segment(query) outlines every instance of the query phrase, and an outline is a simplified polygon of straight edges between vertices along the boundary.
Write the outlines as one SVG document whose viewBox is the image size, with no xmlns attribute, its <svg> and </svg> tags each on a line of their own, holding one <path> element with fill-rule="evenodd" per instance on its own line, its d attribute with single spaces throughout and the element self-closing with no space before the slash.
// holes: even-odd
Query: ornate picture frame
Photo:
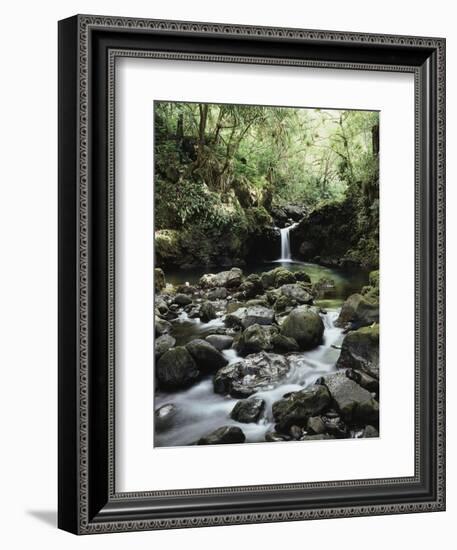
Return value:
<svg viewBox="0 0 457 550">
<path fill-rule="evenodd" d="M 445 39 L 433 38 L 278 28 L 81 15 L 59 21 L 59 500 L 58 527 L 76 534 L 83 534 L 391 514 L 445 510 L 445 296 L 444 252 L 445 150 Z M 114 477 L 114 392 L 114 302 L 115 284 L 114 261 L 114 104 L 115 61 L 118 56 L 236 63 L 411 73 L 414 77 L 415 149 L 415 468 L 415 476 L 353 480 L 191 489 L 117 493 Z"/>
</svg>

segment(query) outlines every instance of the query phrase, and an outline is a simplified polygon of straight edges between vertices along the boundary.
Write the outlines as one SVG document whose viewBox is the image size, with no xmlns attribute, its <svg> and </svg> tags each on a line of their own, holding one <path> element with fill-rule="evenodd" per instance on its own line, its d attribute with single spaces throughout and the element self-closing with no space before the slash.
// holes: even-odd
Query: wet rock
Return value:
<svg viewBox="0 0 457 550">
<path fill-rule="evenodd" d="M 344 329 L 348 324 L 355 328 L 371 325 L 374 323 L 379 323 L 379 304 L 370 302 L 367 300 L 360 294 L 353 294 L 347 298 L 342 307 L 338 318 L 335 322 L 335 325 Z"/>
<path fill-rule="evenodd" d="M 305 270 L 299 270 L 294 272 L 295 278 L 298 283 L 298 281 L 302 282 L 311 284 L 311 279 L 310 277 Z"/>
<path fill-rule="evenodd" d="M 239 286 L 242 282 L 243 276 L 242 269 L 235 267 L 228 271 L 224 271 L 216 274 L 205 274 L 201 277 L 199 281 L 199 285 L 203 288 L 223 287 L 230 288 L 235 288 Z"/>
<path fill-rule="evenodd" d="M 240 443 L 244 443 L 245 439 L 245 436 L 243 432 L 239 427 L 233 426 L 223 426 L 214 431 L 198 440 L 197 445 L 210 445 L 223 444 Z"/>
<path fill-rule="evenodd" d="M 258 324 L 253 324 L 243 331 L 235 345 L 236 350 L 243 356 L 259 352 L 263 350 L 267 351 L 272 349 L 272 336 L 279 330 L 275 327 L 269 326 L 262 326 Z"/>
<path fill-rule="evenodd" d="M 364 327 L 355 331 L 349 332 L 344 339 L 341 348 L 341 352 L 336 367 L 342 369 L 352 369 L 364 372 L 372 378 L 379 379 L 379 325 L 375 325 L 370 327 Z"/>
<path fill-rule="evenodd" d="M 227 297 L 228 293 L 226 288 L 222 287 L 218 287 L 209 291 L 207 295 L 208 300 L 214 301 L 220 299 L 224 299 Z"/>
<path fill-rule="evenodd" d="M 265 408 L 265 400 L 258 398 L 251 398 L 244 400 L 238 401 L 232 410 L 230 414 L 231 418 L 239 422 L 244 423 L 254 423 L 258 421 L 262 414 Z"/>
<path fill-rule="evenodd" d="M 185 294 L 176 294 L 173 301 L 180 306 L 184 306 L 188 305 L 192 303 L 192 299 L 189 295 Z"/>
<path fill-rule="evenodd" d="M 273 307 L 274 311 L 279 314 L 287 314 L 298 304 L 295 300 L 290 297 L 284 295 L 280 295 L 276 300 Z"/>
<path fill-rule="evenodd" d="M 166 351 L 157 362 L 156 375 L 160 388 L 174 390 L 188 387 L 197 381 L 200 376 L 200 372 L 194 360 L 185 347 L 179 346 Z"/>
<path fill-rule="evenodd" d="M 254 324 L 265 325 L 271 325 L 274 321 L 274 313 L 271 309 L 261 306 L 252 306 L 248 307 L 243 307 L 239 308 L 232 313 L 227 314 L 225 318 L 225 325 L 231 327 L 237 327 L 235 326 L 246 328 Z"/>
<path fill-rule="evenodd" d="M 238 300 L 227 303 L 226 314 L 230 314 L 245 306 L 244 305 L 243 302 L 237 301 Z"/>
<path fill-rule="evenodd" d="M 164 299 L 161 297 L 157 297 L 154 302 L 156 312 L 157 312 L 162 315 L 166 315 L 168 312 L 168 306 Z"/>
<path fill-rule="evenodd" d="M 321 344 L 322 338 L 324 331 L 324 325 L 322 320 L 318 314 L 312 310 L 305 307 L 300 307 L 291 311 L 284 320 L 281 326 L 281 334 L 294 339 L 302 350 L 309 350 Z"/>
<path fill-rule="evenodd" d="M 294 284 L 288 284 L 280 286 L 280 291 L 282 295 L 287 297 L 299 304 L 310 304 L 313 302 L 313 298 L 312 294 L 305 289 L 301 284 L 296 283 Z"/>
<path fill-rule="evenodd" d="M 292 392 L 289 396 L 274 403 L 272 409 L 274 419 L 276 423 L 276 430 L 287 433 L 292 425 L 296 425 L 300 427 L 306 427 L 308 422 L 309 418 L 317 415 L 325 410 L 330 404 L 330 396 L 326 387 L 321 385 L 314 385 L 309 388 L 296 392 Z"/>
<path fill-rule="evenodd" d="M 327 417 L 324 421 L 325 431 L 330 434 L 338 438 L 346 438 L 350 437 L 350 433 L 348 428 L 346 424 L 342 421 L 340 417 L 332 418 Z"/>
<path fill-rule="evenodd" d="M 291 437 L 285 434 L 281 434 L 277 432 L 273 431 L 270 431 L 265 433 L 265 441 L 270 442 L 275 442 L 290 441 Z"/>
<path fill-rule="evenodd" d="M 160 268 L 155 268 L 154 271 L 154 280 L 155 292 L 159 292 L 165 288 L 166 284 L 165 279 L 165 275 L 162 269 Z"/>
<path fill-rule="evenodd" d="M 203 303 L 202 303 L 200 307 L 200 318 L 202 322 L 206 323 L 217 317 L 216 310 L 215 306 L 210 302 L 208 301 Z"/>
<path fill-rule="evenodd" d="M 346 422 L 356 422 L 369 423 L 373 421 L 376 423 L 379 415 L 379 404 L 368 391 L 346 376 L 345 372 L 338 372 L 325 377 L 325 384 L 338 410 Z"/>
<path fill-rule="evenodd" d="M 264 352 L 250 355 L 241 361 L 227 365 L 218 371 L 213 380 L 215 392 L 221 394 L 229 394 L 235 397 L 248 397 L 256 392 L 269 390 L 277 386 L 283 379 L 289 370 L 290 366 L 288 360 L 283 356 L 276 354 Z"/>
<path fill-rule="evenodd" d="M 285 284 L 291 283 L 295 283 L 296 281 L 295 275 L 290 271 L 282 267 L 279 267 L 274 269 L 267 272 L 262 273 L 260 277 L 262 285 L 265 290 L 272 288 L 276 288 Z"/>
<path fill-rule="evenodd" d="M 207 341 L 200 339 L 194 339 L 185 346 L 197 365 L 198 368 L 203 372 L 214 372 L 228 364 L 228 362 L 224 355 Z"/>
<path fill-rule="evenodd" d="M 154 413 L 154 427 L 156 432 L 161 432 L 170 428 L 173 424 L 175 420 L 178 410 L 177 406 L 172 403 L 168 403 L 158 408 Z"/>
<path fill-rule="evenodd" d="M 155 319 L 155 332 L 156 336 L 159 336 L 164 334 L 169 333 L 172 331 L 172 324 L 167 321 L 156 316 Z"/>
<path fill-rule="evenodd" d="M 290 435 L 293 440 L 300 440 L 300 438 L 304 435 L 304 431 L 303 428 L 296 425 L 294 425 L 290 427 L 289 432 Z"/>
<path fill-rule="evenodd" d="M 296 352 L 300 349 L 296 341 L 292 338 L 285 336 L 282 334 L 275 334 L 271 339 L 271 343 L 273 347 L 274 351 L 280 352 L 281 353 Z"/>
<path fill-rule="evenodd" d="M 205 340 L 211 344 L 215 348 L 220 351 L 228 349 L 232 346 L 233 342 L 233 337 L 228 335 L 218 334 L 213 334 L 206 337 Z"/>
<path fill-rule="evenodd" d="M 259 294 L 263 294 L 263 286 L 259 275 L 255 274 L 250 274 L 243 283 L 239 286 L 239 290 L 243 295 L 244 298 L 247 299 L 253 298 Z"/>
<path fill-rule="evenodd" d="M 357 383 L 362 387 L 366 389 L 371 393 L 379 394 L 379 380 L 366 374 L 365 372 L 351 369 L 346 370 L 346 375 Z"/>
<path fill-rule="evenodd" d="M 193 286 L 187 283 L 178 286 L 176 289 L 177 294 L 184 294 L 191 295 L 197 292 L 197 289 Z"/>
<path fill-rule="evenodd" d="M 155 354 L 156 358 L 160 357 L 167 351 L 175 345 L 176 341 L 170 334 L 164 334 L 155 339 Z"/>
<path fill-rule="evenodd" d="M 322 417 L 318 416 L 314 416 L 309 418 L 307 422 L 306 429 L 309 434 L 321 434 L 325 432 L 325 425 L 323 420 Z"/>
</svg>

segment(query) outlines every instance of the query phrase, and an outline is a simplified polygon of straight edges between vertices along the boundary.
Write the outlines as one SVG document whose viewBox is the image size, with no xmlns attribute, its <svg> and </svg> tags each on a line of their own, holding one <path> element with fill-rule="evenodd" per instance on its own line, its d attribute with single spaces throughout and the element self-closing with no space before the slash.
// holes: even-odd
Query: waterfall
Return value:
<svg viewBox="0 0 457 550">
<path fill-rule="evenodd" d="M 290 226 L 280 229 L 281 245 L 281 256 L 279 260 L 283 262 L 291 261 L 290 238 L 290 230 L 295 227 L 298 223 L 295 223 Z"/>
</svg>

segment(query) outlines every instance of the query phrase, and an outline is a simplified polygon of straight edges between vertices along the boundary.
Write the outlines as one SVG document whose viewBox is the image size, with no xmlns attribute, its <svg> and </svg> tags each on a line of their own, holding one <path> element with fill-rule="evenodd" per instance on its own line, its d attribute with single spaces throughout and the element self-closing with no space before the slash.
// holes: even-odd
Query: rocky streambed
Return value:
<svg viewBox="0 0 457 550">
<path fill-rule="evenodd" d="M 194 281 L 168 283 L 162 270 L 156 268 L 155 331 L 155 446 L 165 446 L 324 439 L 379 436 L 379 285 L 377 272 L 370 273 L 369 284 L 347 295 L 351 285 L 341 285 L 341 274 L 318 270 L 313 265 L 291 264 L 248 274 L 237 268 L 212 274 L 204 274 Z"/>
</svg>

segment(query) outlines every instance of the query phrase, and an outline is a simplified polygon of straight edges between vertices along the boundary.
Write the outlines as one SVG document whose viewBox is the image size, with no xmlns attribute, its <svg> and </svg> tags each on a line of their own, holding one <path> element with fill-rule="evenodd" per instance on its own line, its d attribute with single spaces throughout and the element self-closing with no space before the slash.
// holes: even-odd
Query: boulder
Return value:
<svg viewBox="0 0 457 550">
<path fill-rule="evenodd" d="M 179 305 L 180 306 L 184 306 L 188 305 L 192 303 L 192 299 L 188 294 L 184 294 L 180 293 L 182 294 L 176 294 L 173 301 L 174 303 Z"/>
<path fill-rule="evenodd" d="M 250 274 L 242 284 L 240 285 L 238 290 L 243 293 L 243 297 L 246 299 L 254 298 L 256 296 L 263 293 L 263 286 L 259 275 L 255 274 Z"/>
<path fill-rule="evenodd" d="M 199 281 L 199 285 L 203 288 L 223 287 L 230 288 L 235 288 L 239 286 L 242 282 L 243 278 L 243 274 L 240 268 L 235 267 L 227 271 L 220 272 L 216 274 L 205 274 L 201 277 Z"/>
<path fill-rule="evenodd" d="M 294 271 L 294 275 L 297 282 L 302 282 L 310 284 L 311 283 L 311 279 L 307 272 L 305 270 L 301 269 L 301 270 Z"/>
<path fill-rule="evenodd" d="M 211 303 L 211 302 L 207 301 L 201 304 L 200 309 L 200 320 L 205 323 L 206 323 L 217 317 L 216 310 L 215 306 Z"/>
<path fill-rule="evenodd" d="M 280 331 L 283 335 L 294 339 L 302 350 L 310 350 L 317 346 L 321 343 L 324 331 L 324 325 L 322 320 L 318 314 L 309 308 L 304 307 L 300 307 L 291 311 L 282 323 Z"/>
<path fill-rule="evenodd" d="M 267 351 L 272 349 L 272 344 L 271 340 L 273 335 L 277 333 L 277 328 L 270 325 L 268 326 L 262 326 L 258 324 L 254 324 L 245 329 L 237 340 L 235 347 L 240 354 L 244 356 L 250 354 L 259 352 L 263 350 Z"/>
<path fill-rule="evenodd" d="M 282 295 L 287 297 L 299 304 L 310 304 L 313 302 L 313 298 L 312 294 L 305 289 L 301 284 L 296 283 L 294 284 L 285 284 L 280 287 L 280 291 Z"/>
<path fill-rule="evenodd" d="M 322 299 L 330 297 L 334 295 L 336 289 L 334 280 L 328 277 L 321 277 L 313 286 L 314 293 L 317 298 Z"/>
<path fill-rule="evenodd" d="M 216 287 L 208 292 L 207 296 L 208 300 L 215 301 L 215 300 L 224 299 L 227 297 L 228 293 L 226 288 L 224 287 Z"/>
<path fill-rule="evenodd" d="M 271 339 L 271 344 L 274 351 L 282 353 L 296 352 L 300 350 L 300 349 L 296 341 L 292 338 L 285 336 L 282 334 L 274 334 Z"/>
<path fill-rule="evenodd" d="M 278 386 L 287 374 L 290 367 L 288 360 L 284 357 L 278 354 L 263 352 L 250 355 L 241 361 L 227 365 L 218 371 L 213 380 L 215 393 L 226 394 L 241 398 L 248 397 L 256 392 L 268 390 Z"/>
<path fill-rule="evenodd" d="M 167 316 L 168 311 L 168 306 L 166 302 L 163 298 L 159 296 L 154 301 L 155 309 L 158 314 Z"/>
<path fill-rule="evenodd" d="M 267 272 L 262 273 L 260 277 L 263 288 L 266 290 L 270 288 L 276 288 L 285 284 L 293 283 L 297 282 L 294 273 L 282 267 L 279 267 L 274 269 Z"/>
<path fill-rule="evenodd" d="M 285 434 L 281 434 L 277 432 L 273 431 L 270 431 L 265 433 L 265 441 L 270 442 L 277 442 L 290 441 L 291 437 Z"/>
<path fill-rule="evenodd" d="M 226 326 L 232 327 L 247 328 L 253 324 L 266 325 L 271 325 L 274 321 L 274 311 L 263 306 L 250 306 L 248 307 L 243 307 L 239 308 L 233 312 L 226 315 L 225 320 Z"/>
<path fill-rule="evenodd" d="M 325 384 L 336 407 L 346 422 L 378 423 L 379 404 L 368 391 L 346 376 L 345 372 L 340 372 L 331 374 L 325 377 Z"/>
<path fill-rule="evenodd" d="M 228 349 L 232 346 L 233 342 L 233 337 L 228 335 L 211 334 L 204 339 L 211 344 L 215 348 L 220 351 Z"/>
<path fill-rule="evenodd" d="M 353 294 L 345 301 L 342 307 L 338 318 L 335 322 L 335 326 L 344 328 L 349 323 L 355 328 L 370 325 L 374 323 L 379 323 L 379 304 L 369 302 L 365 297 L 360 294 Z"/>
<path fill-rule="evenodd" d="M 170 334 L 164 334 L 155 339 L 155 354 L 156 358 L 159 358 L 166 352 L 175 345 L 176 341 Z"/>
<path fill-rule="evenodd" d="M 155 332 L 156 336 L 159 336 L 164 334 L 169 333 L 172 331 L 172 324 L 167 321 L 157 316 L 155 318 Z"/>
<path fill-rule="evenodd" d="M 336 367 L 343 369 L 352 369 L 364 372 L 371 377 L 379 380 L 379 325 L 369 326 L 348 333 L 344 339 L 341 348 L 341 352 Z"/>
<path fill-rule="evenodd" d="M 264 410 L 265 406 L 265 400 L 258 398 L 252 398 L 244 400 L 238 401 L 232 410 L 230 414 L 231 418 L 239 422 L 244 423 L 254 423 L 258 421 L 262 414 Z"/>
<path fill-rule="evenodd" d="M 203 437 L 198 440 L 197 445 L 233 444 L 231 443 L 244 443 L 246 438 L 243 432 L 239 427 L 233 426 L 223 426 Z"/>
<path fill-rule="evenodd" d="M 170 428 L 173 424 L 178 411 L 178 409 L 176 405 L 172 403 L 168 403 L 158 408 L 154 413 L 154 428 L 156 432 L 161 432 Z"/>
<path fill-rule="evenodd" d="M 185 347 L 179 346 L 166 351 L 157 362 L 156 371 L 156 375 L 160 388 L 171 390 L 179 389 L 188 387 L 197 381 L 200 377 L 200 372 L 194 360 Z"/>
<path fill-rule="evenodd" d="M 228 364 L 228 361 L 223 354 L 207 341 L 200 339 L 194 339 L 185 346 L 197 365 L 198 369 L 204 372 L 214 372 Z"/>
<path fill-rule="evenodd" d="M 350 369 L 346 370 L 346 375 L 357 383 L 362 387 L 366 389 L 371 393 L 379 394 L 379 380 L 369 375 L 362 371 Z"/>
<path fill-rule="evenodd" d="M 332 435 L 324 433 L 325 434 L 315 434 L 311 435 L 307 434 L 302 436 L 300 439 L 301 441 L 314 440 L 327 440 L 334 439 L 336 438 Z"/>
<path fill-rule="evenodd" d="M 155 268 L 154 271 L 154 280 L 155 292 L 159 292 L 165 288 L 166 284 L 164 271 L 160 268 Z"/>
<path fill-rule="evenodd" d="M 291 426 L 306 427 L 308 422 L 309 418 L 317 415 L 329 407 L 331 401 L 328 389 L 322 385 L 314 385 L 309 388 L 296 392 L 292 392 L 286 397 L 274 403 L 272 409 L 274 419 L 276 423 L 276 431 L 287 433 Z"/>
<path fill-rule="evenodd" d="M 325 432 L 326 431 L 325 426 L 325 424 L 321 416 L 313 416 L 308 419 L 306 427 L 306 431 L 310 434 L 321 434 Z"/>
</svg>

